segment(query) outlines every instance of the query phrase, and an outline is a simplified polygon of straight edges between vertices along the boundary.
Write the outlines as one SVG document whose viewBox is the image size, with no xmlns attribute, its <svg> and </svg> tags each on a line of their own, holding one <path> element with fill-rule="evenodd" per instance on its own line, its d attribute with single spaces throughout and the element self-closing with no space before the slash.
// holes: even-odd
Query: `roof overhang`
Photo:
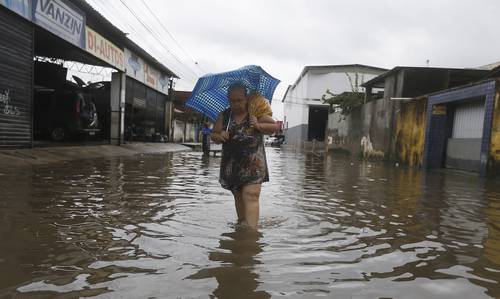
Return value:
<svg viewBox="0 0 500 299">
<path fill-rule="evenodd" d="M 82 49 L 75 46 L 65 41 L 42 28 L 35 25 L 35 47 L 34 51 L 36 56 L 39 56 L 64 60 L 65 61 L 73 61 L 85 64 L 112 68 L 112 66 L 97 58 Z"/>
</svg>

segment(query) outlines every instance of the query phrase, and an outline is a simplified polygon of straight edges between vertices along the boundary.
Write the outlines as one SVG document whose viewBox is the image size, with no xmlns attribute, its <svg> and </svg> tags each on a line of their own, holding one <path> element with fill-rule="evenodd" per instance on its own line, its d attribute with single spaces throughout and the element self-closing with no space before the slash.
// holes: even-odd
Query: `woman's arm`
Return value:
<svg viewBox="0 0 500 299">
<path fill-rule="evenodd" d="M 265 134 L 272 134 L 276 132 L 278 128 L 277 127 L 276 123 L 272 117 L 266 115 L 258 119 L 258 120 L 253 116 L 250 117 L 250 122 L 253 126 L 256 129 Z"/>
<path fill-rule="evenodd" d="M 275 122 L 276 121 L 272 118 L 273 117 L 269 115 L 265 115 L 263 116 L 259 118 L 258 117 L 258 122 L 261 123 L 269 123 L 274 124 Z"/>
<path fill-rule="evenodd" d="M 227 140 L 229 136 L 228 132 L 224 131 L 223 130 L 223 115 L 224 114 L 220 113 L 214 125 L 214 127 L 213 131 L 211 135 L 211 139 L 216 143 L 219 144 L 222 142 L 228 141 Z"/>
<path fill-rule="evenodd" d="M 275 133 L 277 130 L 277 125 L 274 123 L 260 123 L 260 122 L 255 125 L 254 124 L 254 128 L 267 135 L 269 135 Z"/>
</svg>

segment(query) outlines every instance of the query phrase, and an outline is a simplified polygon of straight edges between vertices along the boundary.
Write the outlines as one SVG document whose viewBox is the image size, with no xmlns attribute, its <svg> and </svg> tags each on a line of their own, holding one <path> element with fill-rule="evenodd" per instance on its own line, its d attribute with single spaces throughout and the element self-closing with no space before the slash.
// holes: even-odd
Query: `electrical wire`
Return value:
<svg viewBox="0 0 500 299">
<path fill-rule="evenodd" d="M 151 35 L 154 38 L 158 41 L 159 45 L 163 47 L 179 64 L 183 66 L 193 74 L 197 78 L 199 77 L 197 73 L 192 70 L 189 66 L 187 66 L 176 57 L 170 50 L 161 40 L 161 37 L 158 37 L 154 31 L 140 19 L 132 9 L 126 4 L 124 0 L 119 0 L 137 20 Z"/>
<path fill-rule="evenodd" d="M 114 24 L 121 24 L 122 30 L 123 32 L 126 27 L 135 33 L 137 38 L 141 40 L 141 44 L 147 45 L 151 49 L 155 49 L 148 40 L 143 38 L 144 34 L 139 33 L 130 23 L 126 22 L 124 23 L 117 19 L 126 20 L 120 9 L 116 8 L 111 2 L 107 1 L 97 2 L 99 0 L 93 0 L 93 4 L 97 7 L 103 12 L 110 18 L 114 19 Z M 172 68 L 174 72 L 185 75 L 184 78 L 194 84 L 197 79 L 197 77 L 194 81 L 192 76 L 176 66 L 169 64 L 169 68 Z M 163 54 L 159 55 L 168 61 L 171 61 Z M 114 15 L 119 14 L 118 19 Z M 108 9 L 114 12 L 112 13 L 109 12 Z"/>
<path fill-rule="evenodd" d="M 188 58 L 199 68 L 202 73 L 208 73 L 203 69 L 199 66 L 199 65 L 180 44 L 175 38 L 169 31 L 166 27 L 160 20 L 154 12 L 147 4 L 145 0 L 141 0 L 141 1 L 146 8 L 156 20 L 167 34 L 168 34 L 175 43 Z"/>
<path fill-rule="evenodd" d="M 197 77 L 192 76 L 192 74 L 187 72 L 181 68 L 177 66 L 175 66 L 175 61 L 171 61 L 165 54 L 164 52 L 157 52 L 160 56 L 164 57 L 165 60 L 169 62 L 168 64 L 170 68 L 171 68 L 178 74 L 183 76 L 183 79 L 187 80 L 194 84 L 197 79 Z M 130 23 L 126 23 L 128 27 L 129 28 L 134 32 L 136 33 L 136 38 L 142 41 L 143 44 L 148 45 L 150 49 L 154 49 L 158 46 L 155 44 L 151 44 L 149 40 L 145 38 L 143 33 L 139 33 Z M 104 3 L 108 3 L 111 7 L 113 11 L 117 11 L 123 19 L 128 19 L 122 15 L 120 10 L 114 7 L 110 2 L 106 1 L 104 1 Z M 158 39 L 153 36 L 156 40 Z"/>
</svg>

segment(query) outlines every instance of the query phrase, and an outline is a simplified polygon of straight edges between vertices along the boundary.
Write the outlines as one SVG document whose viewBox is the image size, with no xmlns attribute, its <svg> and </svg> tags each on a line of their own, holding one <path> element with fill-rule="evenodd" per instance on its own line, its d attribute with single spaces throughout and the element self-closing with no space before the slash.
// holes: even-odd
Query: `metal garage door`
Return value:
<svg viewBox="0 0 500 299">
<path fill-rule="evenodd" d="M 457 106 L 455 110 L 452 138 L 482 138 L 484 118 L 484 101 L 474 101 Z"/>
<path fill-rule="evenodd" d="M 33 28 L 30 23 L 0 5 L 0 121 L 0 148 L 15 147 L 27 147 L 32 145 L 32 86 L 33 64 Z"/>
<path fill-rule="evenodd" d="M 452 136 L 448 141 L 447 152 L 446 166 L 450 168 L 454 168 L 472 171 L 479 171 L 480 161 L 481 144 L 483 132 L 484 114 L 484 100 L 477 101 L 467 102 L 456 106 L 454 113 L 454 118 Z"/>
</svg>

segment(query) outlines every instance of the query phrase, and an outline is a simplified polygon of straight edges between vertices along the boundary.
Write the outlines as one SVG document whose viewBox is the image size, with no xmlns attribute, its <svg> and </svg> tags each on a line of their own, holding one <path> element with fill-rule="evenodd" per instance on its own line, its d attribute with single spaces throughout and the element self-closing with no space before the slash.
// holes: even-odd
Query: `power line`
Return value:
<svg viewBox="0 0 500 299">
<path fill-rule="evenodd" d="M 144 0 L 141 0 L 141 1 L 149 12 L 150 12 L 160 25 L 163 29 L 171 38 L 175 43 L 188 58 L 203 72 L 201 73 L 207 73 L 206 71 L 199 66 L 198 62 L 195 61 L 179 43 L 174 37 L 167 29 L 164 24 L 160 21 L 156 14 L 151 9 Z"/>
<path fill-rule="evenodd" d="M 152 36 L 154 38 L 158 41 L 159 45 L 163 47 L 169 54 L 173 56 L 175 60 L 179 62 L 180 65 L 184 66 L 184 67 L 195 75 L 196 78 L 199 75 L 179 60 L 163 43 L 159 37 L 152 31 L 150 27 L 145 24 L 135 13 L 125 2 L 124 0 L 119 0 L 139 22 Z"/>
<path fill-rule="evenodd" d="M 103 11 L 109 17 L 107 18 L 111 18 L 115 20 L 115 24 L 121 24 L 123 28 L 121 30 L 126 29 L 123 27 L 126 27 L 136 33 L 137 37 L 138 38 L 143 36 L 143 34 L 140 34 L 137 30 L 136 32 L 135 28 L 128 23 L 123 24 L 122 22 L 116 22 L 117 20 L 115 17 L 115 15 L 119 14 L 118 20 L 123 19 L 125 19 L 120 10 L 113 6 L 110 2 L 106 1 L 104 1 L 98 5 L 97 0 L 93 0 L 94 5 Z M 149 42 L 147 39 L 143 39 L 141 38 L 142 43 L 149 46 L 150 48 L 154 48 Z M 170 67 L 175 71 L 173 72 L 181 73 L 185 74 L 185 72 L 178 68 L 174 66 L 175 67 Z M 187 79 L 193 83 L 194 83 L 191 78 L 190 80 L 187 75 L 186 78 Z M 168 61 L 170 60 L 165 57 L 167 56 L 160 55 L 162 56 Z M 115 13 L 109 13 L 108 9 L 109 9 Z M 109 4 L 110 6 L 106 5 Z"/>
<path fill-rule="evenodd" d="M 94 0 L 94 4 L 99 7 L 110 17 L 119 14 L 118 19 L 123 20 L 128 19 L 121 13 L 121 9 L 115 7 L 112 3 L 108 1 L 103 1 L 98 3 L 101 5 L 97 5 L 97 0 Z M 150 44 L 149 40 L 143 38 L 144 34 L 139 33 L 134 27 L 127 22 L 118 22 L 116 23 L 121 24 L 136 33 L 136 37 L 141 39 L 144 44 L 148 45 L 152 49 L 156 48 Z M 191 74 L 186 72 L 181 69 L 174 67 L 176 69 L 175 72 L 181 73 L 185 75 L 184 79 L 189 81 L 194 84 L 197 79 L 197 77 L 193 80 L 194 77 L 191 76 Z M 109 13 L 108 8 L 115 13 Z M 169 61 L 164 55 L 160 55 L 162 56 Z M 154 35 L 152 37 L 158 40 Z M 161 47 L 163 45 L 160 43 Z M 138 18 L 134 16 L 136 19 Z M 168 49 L 167 50 L 169 53 Z"/>
<path fill-rule="evenodd" d="M 187 53 L 180 45 L 161 22 L 151 9 L 146 5 L 142 5 L 141 6 L 139 2 L 138 7 L 130 6 L 126 7 L 130 11 L 131 7 L 136 12 L 135 17 L 146 21 L 140 22 L 142 26 L 146 28 L 151 34 L 172 57 L 181 65 L 187 70 L 189 71 L 189 75 L 195 74 L 195 82 L 203 73 L 199 74 L 196 68 L 191 68 L 190 64 L 188 60 L 190 59 L 196 64 L 192 58 Z M 157 25 L 148 23 L 148 20 L 153 18 L 159 23 L 162 28 L 178 46 L 173 49 L 170 47 L 171 43 L 169 40 L 168 44 L 165 40 L 165 34 L 159 30 Z M 176 49 L 178 48 L 185 52 L 184 56 L 189 56 L 187 59 L 179 59 L 183 55 Z M 125 5 L 123 1 L 120 2 Z M 146 7 L 147 11 L 143 8 Z"/>
</svg>

